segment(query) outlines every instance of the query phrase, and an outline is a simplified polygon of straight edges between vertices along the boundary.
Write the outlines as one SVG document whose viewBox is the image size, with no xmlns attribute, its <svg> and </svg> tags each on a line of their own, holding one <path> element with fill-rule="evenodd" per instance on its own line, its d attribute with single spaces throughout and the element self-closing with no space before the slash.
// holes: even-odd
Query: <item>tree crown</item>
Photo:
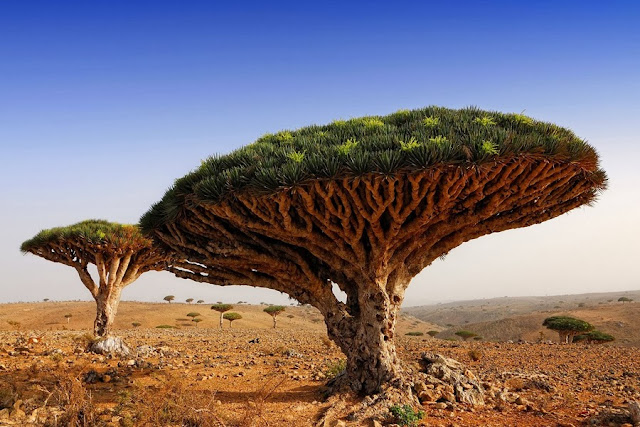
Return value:
<svg viewBox="0 0 640 427">
<path fill-rule="evenodd" d="M 168 295 L 164 297 L 163 300 L 167 301 L 171 301 L 175 299 L 175 296 L 171 295 Z"/>
<path fill-rule="evenodd" d="M 550 329 L 558 331 L 583 332 L 590 331 L 594 329 L 593 325 L 585 321 L 571 317 L 567 316 L 553 316 L 544 320 L 543 325 Z"/>
<path fill-rule="evenodd" d="M 440 163 L 471 164 L 492 161 L 499 157 L 508 158 L 520 154 L 540 155 L 578 163 L 596 175 L 594 179 L 604 186 L 606 175 L 597 167 L 598 159 L 596 151 L 570 130 L 519 114 L 508 114 L 471 108 L 457 110 L 433 106 L 414 110 L 402 110 L 386 116 L 373 116 L 335 121 L 326 125 L 313 125 L 296 130 L 264 135 L 254 143 L 222 156 L 213 156 L 205 160 L 199 168 L 175 182 L 160 202 L 156 203 L 141 219 L 142 229 L 149 231 L 174 219 L 188 198 L 215 203 L 240 192 L 270 193 L 302 184 L 313 179 L 333 179 L 370 173 L 391 174 L 401 171 L 420 170 Z"/>
<path fill-rule="evenodd" d="M 455 335 L 459 336 L 466 339 L 469 338 L 477 336 L 477 334 L 473 332 L 465 330 L 462 330 L 455 332 Z"/>
<path fill-rule="evenodd" d="M 21 248 L 22 252 L 34 252 L 49 245 L 72 242 L 80 246 L 90 248 L 95 251 L 121 253 L 131 250 L 135 251 L 145 248 L 150 248 L 152 244 L 151 240 L 143 235 L 137 225 L 122 224 L 110 222 L 103 220 L 87 220 L 69 226 L 46 229 L 41 231 L 32 238 L 22 243 Z"/>
<path fill-rule="evenodd" d="M 225 313 L 223 316 L 224 319 L 231 321 L 242 319 L 242 317 L 239 313 L 233 312 L 228 312 L 230 313 Z"/>
<path fill-rule="evenodd" d="M 186 316 L 191 317 L 197 317 L 201 315 L 200 313 L 196 312 L 191 312 L 186 315 Z"/>
<path fill-rule="evenodd" d="M 284 311 L 285 311 L 286 307 L 278 305 L 272 305 L 274 306 L 269 306 L 263 309 L 263 311 L 273 316 L 276 316 Z"/>
<path fill-rule="evenodd" d="M 211 306 L 211 310 L 214 310 L 222 313 L 230 310 L 233 309 L 233 305 L 229 304 L 223 304 L 219 303 Z"/>
<path fill-rule="evenodd" d="M 609 334 L 602 332 L 598 330 L 594 330 L 585 334 L 581 334 L 574 337 L 574 342 L 578 342 L 584 340 L 603 343 L 606 342 L 611 342 L 615 340 L 615 337 Z"/>
</svg>

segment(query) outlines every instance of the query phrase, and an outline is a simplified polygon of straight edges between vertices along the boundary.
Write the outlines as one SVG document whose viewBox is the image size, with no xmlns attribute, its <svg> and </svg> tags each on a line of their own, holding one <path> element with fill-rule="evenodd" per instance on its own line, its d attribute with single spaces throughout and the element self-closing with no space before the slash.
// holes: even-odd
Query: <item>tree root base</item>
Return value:
<svg viewBox="0 0 640 427">
<path fill-rule="evenodd" d="M 452 359 L 434 353 L 424 353 L 420 360 L 421 372 L 412 372 L 406 369 L 404 376 L 382 385 L 379 393 L 364 397 L 359 396 L 350 389 L 348 376 L 344 373 L 337 377 L 328 385 L 332 394 L 326 402 L 330 405 L 319 421 L 318 426 L 325 427 L 336 425 L 337 420 L 361 423 L 377 421 L 383 423 L 394 422 L 389 409 L 395 405 L 408 405 L 418 410 L 424 406 L 436 404 L 479 406 L 484 405 L 484 390 L 473 373 L 465 369 L 463 365 Z"/>
</svg>

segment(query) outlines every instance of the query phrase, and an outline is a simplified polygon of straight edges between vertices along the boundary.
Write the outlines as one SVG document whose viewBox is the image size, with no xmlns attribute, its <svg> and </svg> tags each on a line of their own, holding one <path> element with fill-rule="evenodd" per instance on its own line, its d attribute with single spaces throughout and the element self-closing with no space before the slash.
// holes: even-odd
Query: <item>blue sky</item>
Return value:
<svg viewBox="0 0 640 427">
<path fill-rule="evenodd" d="M 171 183 L 211 154 L 227 152 L 252 141 L 263 133 L 367 114 L 386 114 L 398 109 L 437 105 L 457 108 L 470 105 L 509 112 L 520 112 L 570 128 L 598 148 L 612 183 L 596 207 L 581 209 L 545 224 L 486 237 L 463 245 L 416 277 L 407 294 L 407 306 L 439 300 L 514 295 L 541 295 L 639 288 L 640 174 L 636 167 L 640 129 L 640 4 L 632 1 L 446 2 L 291 2 L 249 3 L 118 1 L 0 1 L 0 143 L 2 147 L 0 231 L 0 301 L 90 298 L 70 268 L 18 253 L 19 244 L 41 229 L 90 218 L 102 218 L 134 223 Z M 166 273 L 152 273 L 125 289 L 124 298 L 158 300 L 167 294 L 209 300 L 287 301 L 277 294 L 248 288 L 222 288 L 179 280 Z"/>
</svg>

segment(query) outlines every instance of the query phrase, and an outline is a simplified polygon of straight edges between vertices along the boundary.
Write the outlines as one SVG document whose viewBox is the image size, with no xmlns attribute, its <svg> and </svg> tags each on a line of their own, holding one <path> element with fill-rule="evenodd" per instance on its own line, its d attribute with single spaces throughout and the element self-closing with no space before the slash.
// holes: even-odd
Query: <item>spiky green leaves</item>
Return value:
<svg viewBox="0 0 640 427">
<path fill-rule="evenodd" d="M 286 310 L 286 307 L 279 305 L 273 305 L 267 307 L 263 309 L 263 311 L 273 316 L 276 316 Z"/>
<path fill-rule="evenodd" d="M 401 110 L 387 116 L 374 116 L 335 121 L 323 126 L 314 125 L 293 131 L 283 131 L 261 137 L 254 143 L 223 156 L 214 156 L 204 161 L 198 169 L 177 181 L 160 202 L 153 206 L 141 220 L 142 228 L 148 230 L 174 219 L 187 199 L 192 203 L 199 201 L 214 203 L 240 192 L 269 193 L 303 184 L 309 180 L 356 176 L 372 173 L 391 174 L 430 167 L 440 163 L 470 164 L 492 161 L 497 157 L 510 157 L 526 153 L 547 156 L 580 163 L 590 172 L 597 173 L 597 156 L 593 148 L 578 138 L 569 130 L 547 123 L 536 121 L 521 114 L 506 114 L 470 108 L 455 110 L 438 107 L 429 107 L 415 110 Z"/>
<path fill-rule="evenodd" d="M 594 329 L 593 325 L 585 321 L 571 317 L 567 316 L 553 316 L 544 320 L 543 325 L 550 329 L 557 331 L 574 332 L 586 332 L 590 331 Z"/>
<path fill-rule="evenodd" d="M 87 220 L 68 226 L 42 230 L 38 234 L 21 244 L 21 251 L 28 252 L 41 248 L 51 244 L 72 242 L 85 246 L 98 246 L 106 250 L 121 251 L 136 250 L 151 246 L 151 240 L 143 236 L 138 226 L 125 224 L 114 223 L 103 220 Z"/>
</svg>

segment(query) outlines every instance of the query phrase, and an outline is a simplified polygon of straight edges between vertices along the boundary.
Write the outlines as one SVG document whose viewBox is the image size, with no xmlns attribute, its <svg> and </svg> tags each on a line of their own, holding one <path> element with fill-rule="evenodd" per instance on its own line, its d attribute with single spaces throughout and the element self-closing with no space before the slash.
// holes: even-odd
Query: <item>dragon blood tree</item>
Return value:
<svg viewBox="0 0 640 427">
<path fill-rule="evenodd" d="M 406 367 L 399 361 L 394 343 L 396 319 L 407 287 L 416 274 L 460 244 L 490 233 L 541 223 L 580 206 L 592 203 L 607 181 L 594 149 L 566 129 L 518 114 L 487 112 L 472 108 L 458 110 L 430 107 L 411 111 L 405 110 L 383 117 L 366 117 L 266 135 L 252 144 L 223 156 L 210 157 L 196 170 L 182 178 L 141 219 L 141 228 L 179 257 L 167 268 L 178 277 L 220 285 L 247 285 L 274 289 L 321 310 L 329 335 L 347 356 L 347 369 L 333 385 L 348 386 L 364 395 L 381 394 L 391 387 L 411 394 Z M 347 294 L 346 303 L 339 301 L 331 290 L 334 284 Z"/>
<path fill-rule="evenodd" d="M 559 333 L 559 343 L 572 343 L 575 336 L 587 333 L 594 330 L 594 326 L 587 322 L 582 320 L 567 316 L 552 316 L 544 320 L 542 325 Z"/>
<path fill-rule="evenodd" d="M 168 263 L 164 250 L 153 246 L 150 239 L 142 235 L 138 226 L 113 223 L 102 220 L 88 220 L 69 226 L 43 230 L 31 239 L 24 242 L 21 247 L 22 252 L 35 254 L 48 260 L 61 263 L 75 268 L 82 282 L 96 301 L 97 313 L 94 325 L 94 334 L 99 337 L 105 337 L 110 333 L 117 310 L 122 289 L 139 278 L 142 273 L 152 270 L 163 270 Z M 90 263 L 96 266 L 98 281 L 94 280 L 89 271 Z"/>
</svg>

